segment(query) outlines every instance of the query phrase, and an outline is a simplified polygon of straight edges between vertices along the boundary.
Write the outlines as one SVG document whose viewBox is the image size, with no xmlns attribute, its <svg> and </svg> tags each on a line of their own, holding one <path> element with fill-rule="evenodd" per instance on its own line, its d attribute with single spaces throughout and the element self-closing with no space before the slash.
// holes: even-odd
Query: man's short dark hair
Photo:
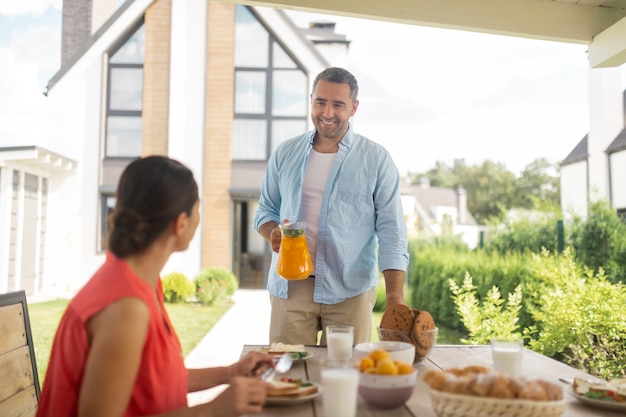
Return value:
<svg viewBox="0 0 626 417">
<path fill-rule="evenodd" d="M 353 102 L 357 100 L 359 87 L 356 78 L 348 71 L 342 68 L 336 67 L 331 67 L 324 70 L 318 74 L 313 83 L 313 89 L 314 91 L 319 81 L 321 80 L 329 82 L 344 84 L 344 83 L 349 85 L 351 93 L 350 96 Z"/>
</svg>

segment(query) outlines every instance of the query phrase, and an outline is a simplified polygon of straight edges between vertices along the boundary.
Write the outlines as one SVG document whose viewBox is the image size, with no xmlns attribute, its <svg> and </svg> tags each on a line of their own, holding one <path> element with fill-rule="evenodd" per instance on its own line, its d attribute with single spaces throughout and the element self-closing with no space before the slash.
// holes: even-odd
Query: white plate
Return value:
<svg viewBox="0 0 626 417">
<path fill-rule="evenodd" d="M 280 406 L 301 404 L 317 397 L 321 394 L 322 390 L 320 385 L 312 382 L 317 388 L 317 392 L 310 394 L 298 397 L 279 397 L 281 396 L 273 397 L 266 397 L 266 405 L 280 405 Z"/>
<path fill-rule="evenodd" d="M 622 403 L 606 401 L 589 398 L 579 394 L 573 393 L 572 395 L 581 402 L 587 405 L 597 408 L 601 408 L 610 410 L 614 410 L 621 411 L 622 413 L 626 412 L 626 403 Z"/>
</svg>

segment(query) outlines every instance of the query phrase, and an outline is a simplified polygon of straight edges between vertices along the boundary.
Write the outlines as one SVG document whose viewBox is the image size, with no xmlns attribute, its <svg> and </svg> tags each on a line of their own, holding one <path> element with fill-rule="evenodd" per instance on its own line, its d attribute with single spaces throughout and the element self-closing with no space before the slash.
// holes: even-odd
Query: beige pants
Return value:
<svg viewBox="0 0 626 417">
<path fill-rule="evenodd" d="M 314 302 L 313 297 L 315 278 L 310 277 L 300 281 L 289 281 L 288 286 L 288 298 L 284 299 L 270 295 L 271 311 L 270 334 L 270 342 L 278 342 L 294 344 L 316 345 L 318 341 L 318 332 L 322 330 L 320 345 L 326 345 L 325 327 L 334 324 L 350 325 L 354 327 L 354 344 L 371 341 L 372 327 L 372 313 L 376 298 L 375 288 L 337 304 L 323 304 Z"/>
</svg>

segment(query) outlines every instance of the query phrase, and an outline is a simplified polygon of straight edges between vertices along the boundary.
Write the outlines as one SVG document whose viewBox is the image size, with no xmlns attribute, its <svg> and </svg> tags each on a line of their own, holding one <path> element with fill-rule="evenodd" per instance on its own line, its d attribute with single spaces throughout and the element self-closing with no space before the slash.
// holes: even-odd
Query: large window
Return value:
<svg viewBox="0 0 626 417">
<path fill-rule="evenodd" d="M 136 157 L 141 155 L 142 139 L 142 105 L 145 32 L 143 22 L 129 37 L 112 51 L 108 63 L 108 71 L 106 121 L 105 156 L 109 158 L 114 157 Z"/>
<path fill-rule="evenodd" d="M 308 82 L 306 73 L 246 6 L 237 6 L 235 37 L 235 107 L 232 156 L 234 160 L 244 160 L 265 161 L 278 144 L 305 131 L 307 127 L 308 97 Z"/>
</svg>

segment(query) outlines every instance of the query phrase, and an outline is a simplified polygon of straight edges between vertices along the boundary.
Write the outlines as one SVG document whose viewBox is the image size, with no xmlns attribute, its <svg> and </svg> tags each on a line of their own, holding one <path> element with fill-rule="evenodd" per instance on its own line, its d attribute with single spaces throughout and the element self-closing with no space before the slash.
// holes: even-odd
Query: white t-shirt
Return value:
<svg viewBox="0 0 626 417">
<path fill-rule="evenodd" d="M 315 270 L 316 253 L 321 205 L 325 188 L 329 174 L 337 154 L 335 153 L 319 153 L 311 148 L 307 169 L 303 183 L 300 219 L 306 221 L 306 239 L 314 269 Z"/>
</svg>

